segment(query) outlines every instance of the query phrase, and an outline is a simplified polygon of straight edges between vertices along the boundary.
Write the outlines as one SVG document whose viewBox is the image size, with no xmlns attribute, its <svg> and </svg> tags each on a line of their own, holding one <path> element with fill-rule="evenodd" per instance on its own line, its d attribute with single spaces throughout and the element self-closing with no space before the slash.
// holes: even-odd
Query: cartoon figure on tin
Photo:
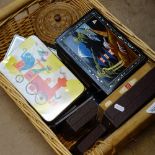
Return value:
<svg viewBox="0 0 155 155">
<path fill-rule="evenodd" d="M 23 71 L 27 71 L 24 75 L 20 74 L 16 76 L 16 80 L 18 83 L 22 83 L 25 77 L 25 79 L 29 82 L 26 87 L 26 92 L 31 95 L 35 95 L 35 102 L 38 104 L 43 104 L 50 100 L 53 96 L 56 96 L 56 92 L 62 87 L 66 87 L 67 80 L 65 77 L 59 78 L 58 79 L 56 84 L 52 88 L 48 86 L 51 82 L 51 80 L 50 78 L 44 79 L 39 75 L 41 72 L 49 72 L 52 68 L 43 65 L 41 61 L 45 61 L 47 58 L 47 56 L 46 52 L 44 53 L 40 51 L 39 50 L 39 55 L 40 53 L 41 60 L 37 59 L 36 61 L 35 59 L 31 53 L 27 52 L 21 55 L 21 59 L 23 60 L 17 62 L 15 65 L 19 72 Z M 46 55 L 44 55 L 42 54 L 46 54 Z"/>
</svg>

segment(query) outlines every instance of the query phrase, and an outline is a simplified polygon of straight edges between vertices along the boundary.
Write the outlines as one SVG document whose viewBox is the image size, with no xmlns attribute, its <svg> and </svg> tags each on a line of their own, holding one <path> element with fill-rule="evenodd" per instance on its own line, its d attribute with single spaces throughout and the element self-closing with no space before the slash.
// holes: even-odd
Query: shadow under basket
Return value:
<svg viewBox="0 0 155 155">
<path fill-rule="evenodd" d="M 55 38 L 64 31 L 68 23 L 71 24 L 75 22 L 91 9 L 95 8 L 99 10 L 101 14 L 114 24 L 126 37 L 143 51 L 148 57 L 150 62 L 154 65 L 155 58 L 155 54 L 153 50 L 146 44 L 136 36 L 107 10 L 98 0 L 25 0 L 23 1 L 15 0 L 11 3 L 5 7 L 0 10 L 0 31 L 1 29 L 0 38 L 0 60 L 2 60 L 5 54 L 14 35 L 18 34 L 25 37 L 35 34 L 34 20 L 35 14 L 43 7 L 52 3 L 54 6 L 58 1 L 61 6 L 68 8 L 68 13 L 67 18 L 63 19 L 59 24 L 59 29 L 52 34 L 51 43 L 54 43 Z M 0 75 L 0 85 L 29 119 L 31 122 L 42 135 L 56 153 L 60 155 L 67 155 L 71 154 L 69 150 L 71 146 L 76 142 L 74 141 L 67 141 L 60 135 L 56 135 L 42 120 L 39 116 L 29 105 L 25 99 L 14 87 L 1 73 Z M 116 150 L 120 148 L 124 142 L 128 142 L 130 138 L 137 133 L 143 128 L 151 121 L 152 121 L 153 115 L 146 113 L 146 109 L 153 103 L 151 102 L 138 112 L 128 121 L 104 140 L 100 139 L 96 143 L 86 154 L 93 154 L 97 155 L 110 154 L 115 154 Z M 76 14 L 72 13 L 75 9 L 80 10 Z M 56 23 L 58 18 L 56 13 Z"/>
</svg>

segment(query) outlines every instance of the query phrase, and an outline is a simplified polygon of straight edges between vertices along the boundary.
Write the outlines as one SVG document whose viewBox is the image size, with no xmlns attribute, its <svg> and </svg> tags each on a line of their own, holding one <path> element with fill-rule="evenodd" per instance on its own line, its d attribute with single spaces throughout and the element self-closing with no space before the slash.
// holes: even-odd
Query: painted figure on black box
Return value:
<svg viewBox="0 0 155 155">
<path fill-rule="evenodd" d="M 95 64 L 95 67 L 97 71 L 97 75 L 102 78 L 105 77 L 110 78 L 110 79 L 115 77 L 123 69 L 129 66 L 132 61 L 137 58 L 136 57 L 136 56 L 131 50 L 129 55 L 129 48 L 114 36 L 114 34 L 109 31 L 101 24 L 97 23 L 99 21 L 95 20 L 86 24 L 81 27 L 75 32 L 73 33 L 74 41 L 79 43 L 78 44 L 78 55 L 85 59 L 93 68 Z"/>
</svg>

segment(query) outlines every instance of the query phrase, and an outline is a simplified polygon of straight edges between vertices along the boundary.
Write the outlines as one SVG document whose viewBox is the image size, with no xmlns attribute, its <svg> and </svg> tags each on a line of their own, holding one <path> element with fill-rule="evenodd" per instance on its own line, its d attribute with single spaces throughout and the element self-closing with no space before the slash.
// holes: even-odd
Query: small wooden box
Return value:
<svg viewBox="0 0 155 155">
<path fill-rule="evenodd" d="M 19 34 L 26 37 L 35 33 L 32 21 L 36 12 L 46 5 L 60 1 L 64 3 L 64 5 L 68 3 L 82 11 L 81 12 L 81 16 L 93 8 L 97 9 L 109 20 L 131 41 L 141 49 L 148 56 L 149 60 L 148 65 L 149 65 L 144 72 L 147 72 L 149 67 L 149 69 L 154 67 L 155 56 L 155 52 L 132 32 L 126 27 L 117 19 L 97 0 L 26 0 L 22 1 L 18 0 L 14 0 L 12 3 L 0 10 L 0 31 L 1 29 L 0 37 L 0 61 L 3 58 L 11 40 L 12 40 L 14 34 Z M 73 142 L 68 142 L 63 139 L 60 135 L 56 135 L 41 119 L 37 113 L 32 109 L 24 98 L 2 74 L 0 74 L 0 85 L 29 119 L 32 123 L 42 135 L 49 144 L 54 150 L 58 154 L 68 155 L 71 154 L 68 149 Z M 152 101 L 136 114 L 127 122 L 118 129 L 112 134 L 104 140 L 100 139 L 93 148 L 89 150 L 86 154 L 114 154 L 119 147 L 131 137 L 138 132 L 150 122 L 153 118 L 151 114 L 146 113 L 146 109 L 151 105 L 153 101 Z M 107 99 L 102 103 L 103 107 L 105 102 L 111 97 L 112 101 L 115 101 L 118 97 L 118 93 L 123 85 L 122 85 Z"/>
</svg>

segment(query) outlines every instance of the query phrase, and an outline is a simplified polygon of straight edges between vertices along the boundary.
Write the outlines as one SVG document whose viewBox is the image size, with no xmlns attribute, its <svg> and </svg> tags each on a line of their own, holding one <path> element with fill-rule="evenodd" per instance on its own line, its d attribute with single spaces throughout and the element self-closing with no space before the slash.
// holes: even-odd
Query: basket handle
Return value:
<svg viewBox="0 0 155 155">
<path fill-rule="evenodd" d="M 31 2 L 33 2 L 33 0 L 23 0 L 25 1 L 18 0 L 14 0 L 14 1 L 10 3 L 4 7 L 0 9 L 0 22 L 6 18 L 7 18 L 15 12 L 19 10 L 21 8 L 27 4 Z"/>
</svg>

